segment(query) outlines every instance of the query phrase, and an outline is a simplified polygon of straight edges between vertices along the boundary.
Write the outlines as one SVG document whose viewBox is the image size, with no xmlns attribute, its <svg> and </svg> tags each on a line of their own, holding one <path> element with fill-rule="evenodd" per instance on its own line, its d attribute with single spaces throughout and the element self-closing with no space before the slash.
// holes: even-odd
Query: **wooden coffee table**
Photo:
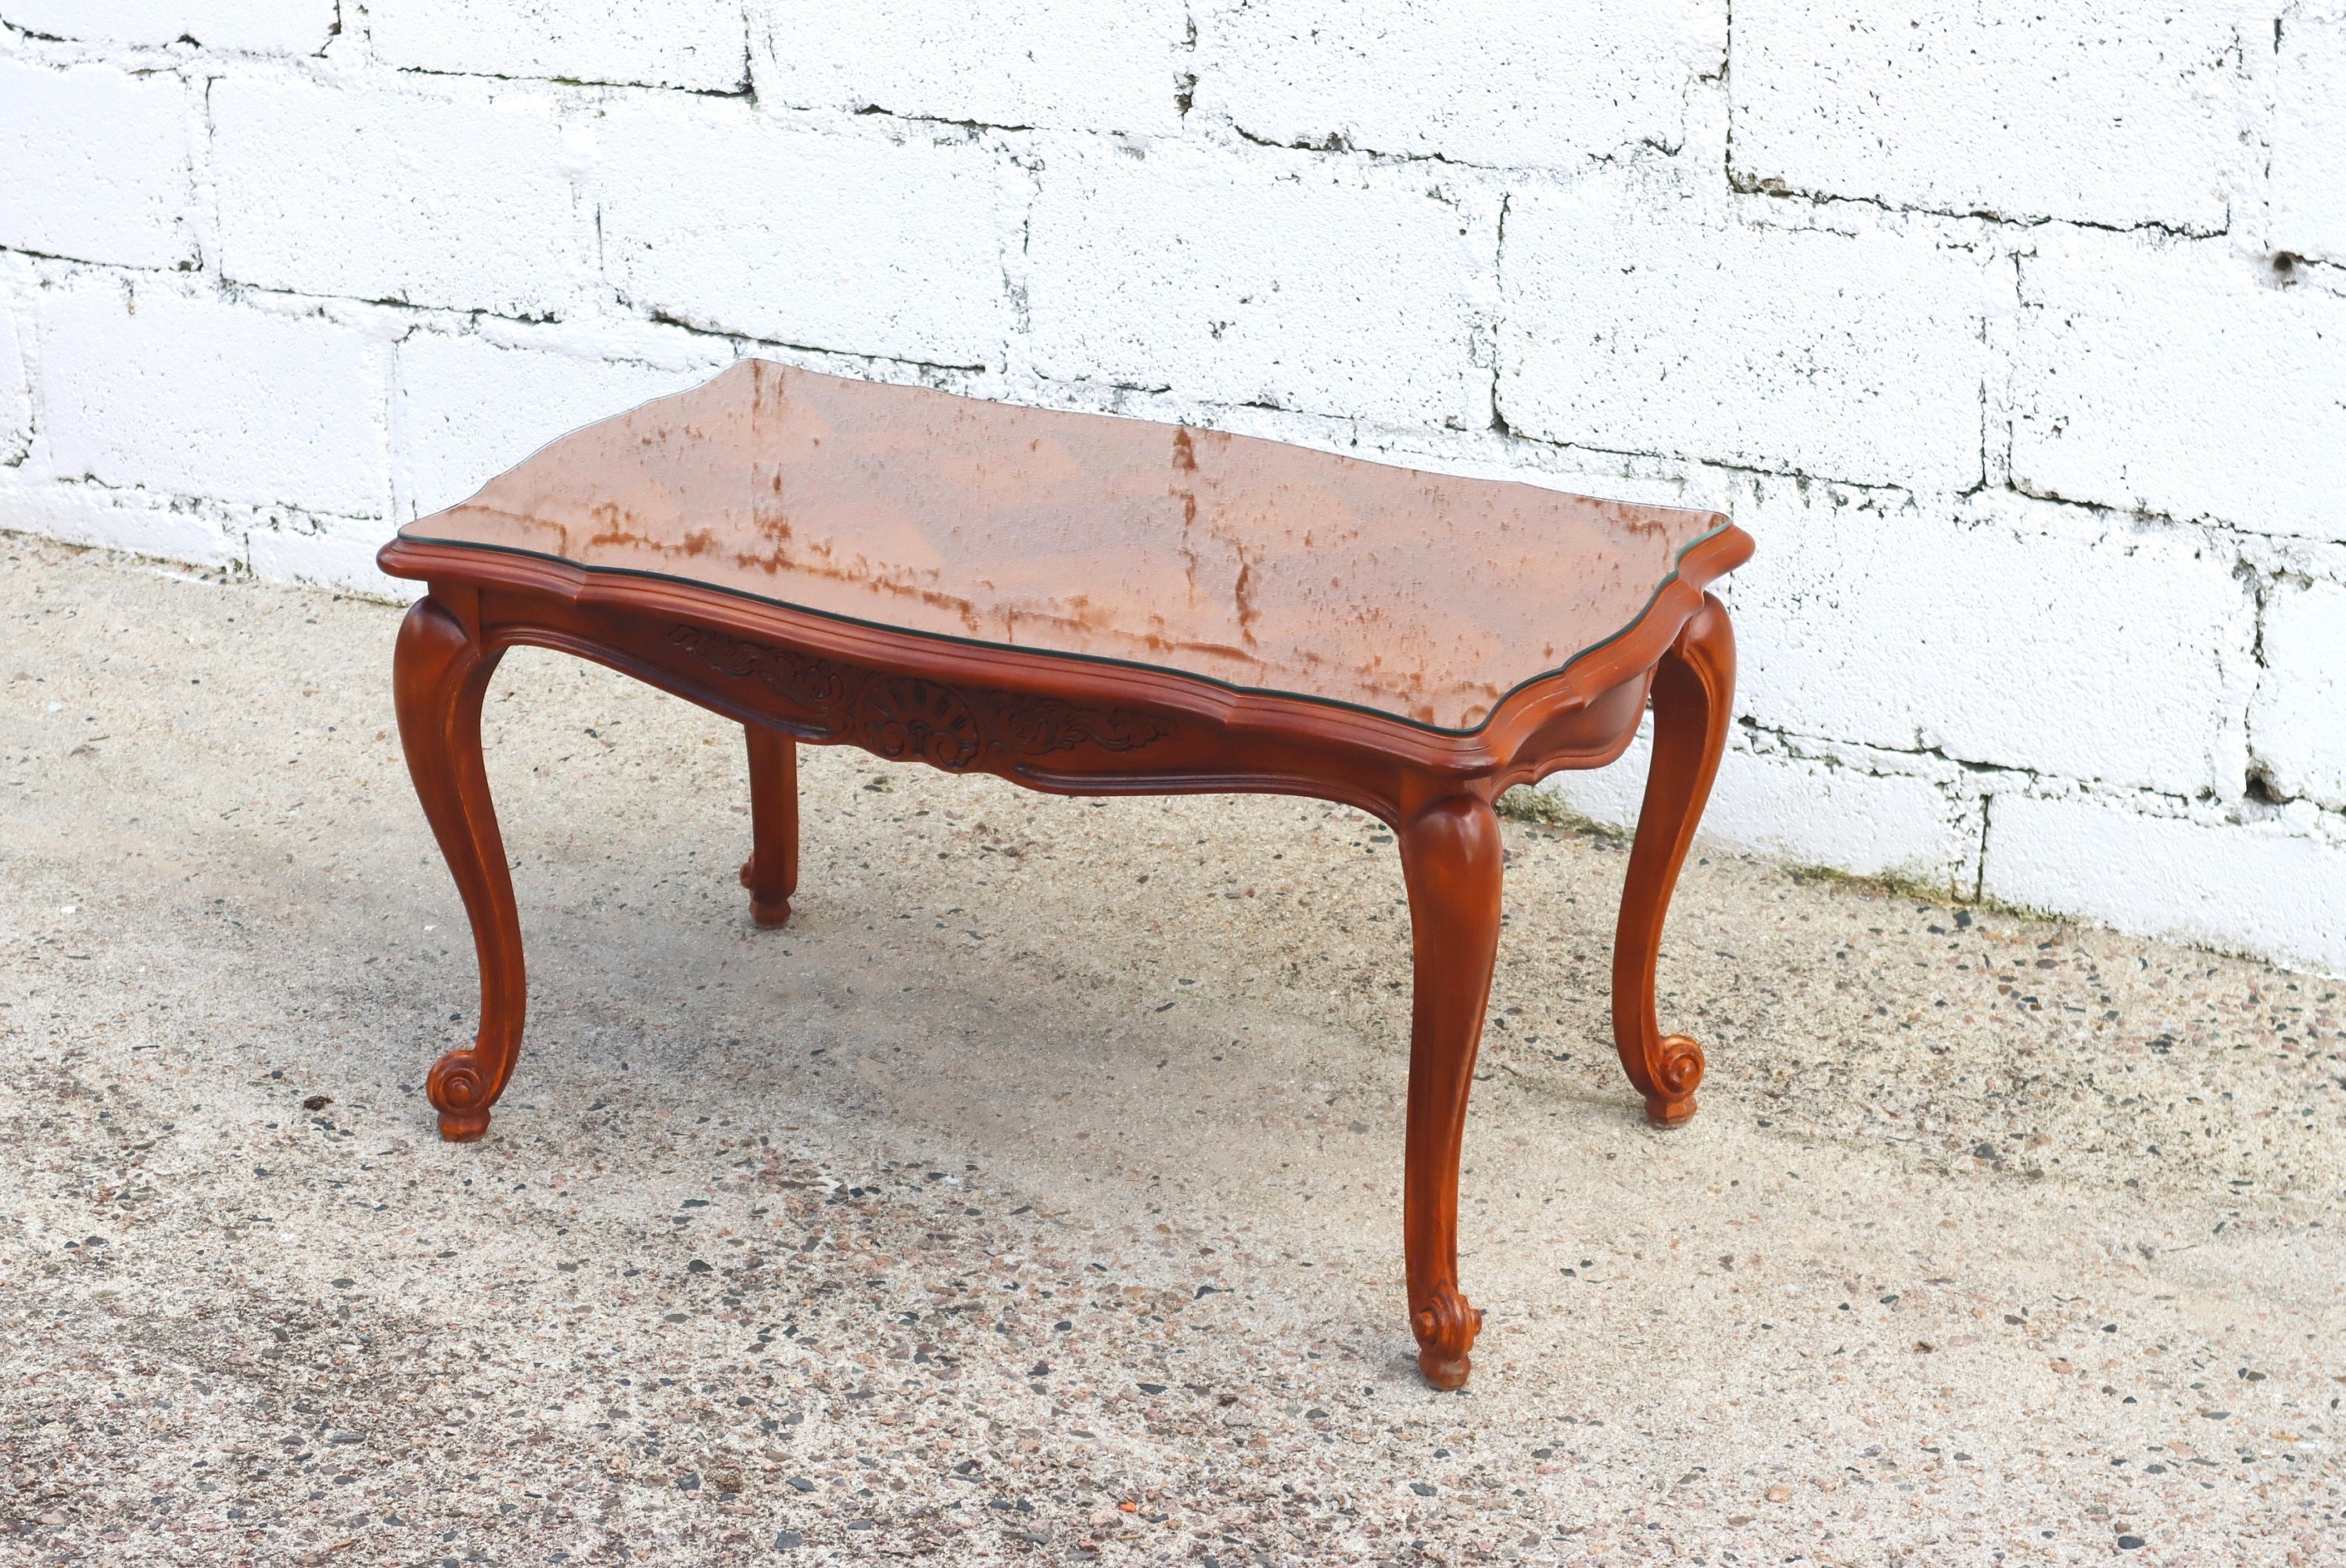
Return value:
<svg viewBox="0 0 2346 1568">
<path fill-rule="evenodd" d="M 1656 1124 L 1690 1117 L 1705 1058 L 1692 1039 L 1659 1033 L 1653 988 L 1665 909 L 1724 748 L 1735 663 L 1729 616 L 1705 585 L 1749 558 L 1751 541 L 1720 514 L 1596 501 L 1524 484 L 1440 476 L 1199 429 L 1000 404 L 745 361 L 704 385 L 564 436 L 457 506 L 406 526 L 379 556 L 384 572 L 430 585 L 402 626 L 394 663 L 397 714 L 413 779 L 472 921 L 483 993 L 478 1038 L 434 1064 L 427 1085 L 444 1138 L 480 1138 L 516 1060 L 526 1011 L 522 933 L 482 756 L 479 713 L 493 669 L 509 646 L 544 646 L 601 662 L 744 723 L 754 846 L 741 874 L 760 925 L 786 921 L 797 884 L 796 742 L 856 745 L 878 756 L 1076 795 L 1264 791 L 1320 797 L 1367 811 L 1395 830 L 1412 914 L 1414 977 L 1403 1227 L 1410 1314 L 1429 1382 L 1461 1386 L 1481 1320 L 1456 1281 L 1456 1189 L 1464 1115 L 1499 936 L 1503 850 L 1493 802 L 1509 786 L 1619 757 L 1652 699 L 1656 744 L 1617 930 L 1613 1013 L 1618 1054 Z"/>
</svg>

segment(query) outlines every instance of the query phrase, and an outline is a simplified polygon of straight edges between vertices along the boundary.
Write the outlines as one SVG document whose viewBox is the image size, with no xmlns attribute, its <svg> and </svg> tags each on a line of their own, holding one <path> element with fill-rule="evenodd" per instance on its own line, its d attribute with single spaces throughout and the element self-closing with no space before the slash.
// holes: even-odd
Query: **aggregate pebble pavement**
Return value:
<svg viewBox="0 0 2346 1568">
<path fill-rule="evenodd" d="M 758 932 L 733 875 L 748 834 L 739 731 L 706 713 L 555 655 L 513 654 L 490 693 L 488 743 L 533 964 L 529 1046 L 484 1143 L 440 1144 L 420 1084 L 472 1021 L 470 939 L 399 759 L 387 683 L 394 608 L 0 535 L 0 1563 L 387 1564 L 699 1563 L 2336 1563 L 2346 1560 L 2339 1444 L 2346 1385 L 2346 986 L 2325 977 L 1708 854 L 1688 870 L 1664 952 L 1664 1023 L 1703 1040 L 1712 1068 L 1690 1126 L 1648 1130 L 1609 1050 L 1606 972 L 1623 850 L 1596 832 L 1510 821 L 1509 917 L 1465 1156 L 1463 1281 L 1489 1318 L 1464 1393 L 1422 1386 L 1402 1316 L 1398 1204 L 1407 993 L 1407 925 L 1390 834 L 1357 813 L 1290 799 L 1061 800 L 828 750 L 804 753 L 805 867 L 792 925 Z"/>
</svg>

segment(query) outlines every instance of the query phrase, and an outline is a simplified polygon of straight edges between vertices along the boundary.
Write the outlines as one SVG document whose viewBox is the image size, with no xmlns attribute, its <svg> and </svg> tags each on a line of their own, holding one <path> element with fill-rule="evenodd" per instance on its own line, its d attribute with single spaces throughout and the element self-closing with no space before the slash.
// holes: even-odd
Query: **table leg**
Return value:
<svg viewBox="0 0 2346 1568">
<path fill-rule="evenodd" d="M 756 924 L 766 929 L 787 923 L 798 878 L 799 841 L 797 761 L 795 741 L 790 737 L 757 725 L 746 725 L 753 841 L 752 856 L 740 869 L 740 882 L 751 891 L 751 912 Z"/>
<path fill-rule="evenodd" d="M 1417 811 L 1398 835 L 1413 924 L 1414 986 L 1404 1175 L 1404 1237 L 1409 1306 L 1423 1377 L 1439 1390 L 1461 1388 L 1472 1371 L 1469 1352 L 1483 1320 L 1458 1288 L 1456 1263 L 1457 1186 L 1465 1112 L 1491 981 L 1500 924 L 1503 847 L 1491 804 L 1476 797 L 1456 796 L 1437 800 Z"/>
<path fill-rule="evenodd" d="M 1648 1120 L 1660 1126 L 1690 1119 L 1706 1062 L 1700 1046 L 1688 1036 L 1660 1034 L 1655 996 L 1658 946 L 1669 901 L 1725 748 L 1735 675 L 1735 641 L 1726 608 L 1715 596 L 1708 596 L 1658 664 L 1652 688 L 1655 748 L 1619 913 L 1614 964 L 1614 1023 L 1617 1049 L 1628 1076 L 1644 1095 Z"/>
<path fill-rule="evenodd" d="M 525 1017 L 526 984 L 517 911 L 482 755 L 480 716 L 484 692 L 503 649 L 483 649 L 451 610 L 428 596 L 413 605 L 401 627 L 394 656 L 394 700 L 402 740 L 414 786 L 465 906 L 474 937 L 481 989 L 481 1016 L 474 1045 L 446 1054 L 431 1069 L 426 1087 L 444 1139 L 465 1142 L 482 1136 L 517 1055 Z"/>
</svg>

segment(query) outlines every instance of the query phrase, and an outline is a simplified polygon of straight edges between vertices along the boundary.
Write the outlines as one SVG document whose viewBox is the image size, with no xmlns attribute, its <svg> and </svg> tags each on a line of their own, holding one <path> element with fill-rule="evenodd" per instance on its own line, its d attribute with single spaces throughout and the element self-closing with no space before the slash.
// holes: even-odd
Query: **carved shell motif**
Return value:
<svg viewBox="0 0 2346 1568">
<path fill-rule="evenodd" d="M 978 726 L 968 703 L 954 689 L 909 677 L 873 680 L 863 688 L 858 699 L 859 728 L 864 747 L 884 759 L 902 761 L 922 760 L 949 770 L 964 770 L 977 759 L 983 746 Z"/>
<path fill-rule="evenodd" d="M 1178 733 L 1172 722 L 1142 711 L 1086 708 L 1062 699 L 968 690 L 913 677 L 884 675 L 783 647 L 752 642 L 708 627 L 678 623 L 670 628 L 668 640 L 728 676 L 753 680 L 822 725 L 828 738 L 855 742 L 884 759 L 924 761 L 946 770 L 964 771 L 987 758 L 1035 758 L 1089 746 L 1118 754 L 1144 748 Z"/>
</svg>

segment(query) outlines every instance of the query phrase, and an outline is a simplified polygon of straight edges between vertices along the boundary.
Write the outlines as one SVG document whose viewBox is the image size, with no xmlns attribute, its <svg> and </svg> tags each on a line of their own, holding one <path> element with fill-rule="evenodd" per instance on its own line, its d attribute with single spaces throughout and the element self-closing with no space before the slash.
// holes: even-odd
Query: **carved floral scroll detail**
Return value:
<svg viewBox="0 0 2346 1568">
<path fill-rule="evenodd" d="M 920 760 L 951 771 L 966 770 L 990 757 L 1006 760 L 1043 757 L 1087 746 L 1116 753 L 1136 751 L 1178 734 L 1172 721 L 1137 710 L 1090 708 L 1057 698 L 970 690 L 913 677 L 884 675 L 785 647 L 765 645 L 699 625 L 671 626 L 668 640 L 725 675 L 755 681 L 821 725 L 828 738 L 854 742 L 891 760 Z"/>
<path fill-rule="evenodd" d="M 971 704 L 953 688 L 908 677 L 872 680 L 857 696 L 857 717 L 863 743 L 872 753 L 893 761 L 923 760 L 947 770 L 963 770 L 977 760 L 984 744 Z"/>
</svg>

